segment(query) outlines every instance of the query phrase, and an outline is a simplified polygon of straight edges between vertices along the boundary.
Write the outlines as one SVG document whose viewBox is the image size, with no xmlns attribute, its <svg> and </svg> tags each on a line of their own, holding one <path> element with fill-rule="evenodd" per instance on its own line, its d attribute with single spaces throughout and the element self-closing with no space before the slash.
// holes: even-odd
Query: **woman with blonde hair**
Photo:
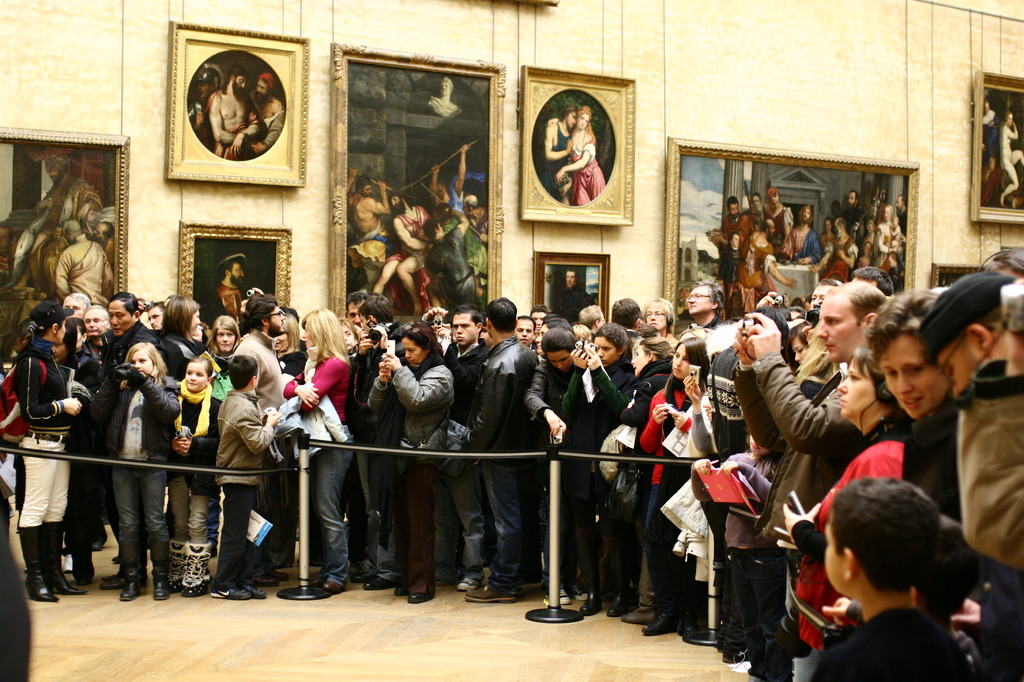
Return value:
<svg viewBox="0 0 1024 682">
<path fill-rule="evenodd" d="M 172 426 L 180 414 L 178 383 L 169 377 L 161 354 L 153 344 L 144 342 L 133 345 L 127 352 L 125 364 L 112 369 L 101 386 L 91 409 L 92 420 L 108 424 L 106 441 L 107 451 L 124 460 L 166 462 L 171 449 Z M 149 537 L 153 568 L 153 598 L 161 601 L 170 597 L 168 577 L 169 537 L 164 510 L 164 502 L 167 479 L 165 470 L 115 467 L 112 472 L 114 492 L 120 519 L 119 536 L 120 561 L 124 577 L 124 587 L 120 595 L 121 602 L 138 598 L 140 582 L 140 554 L 139 533 L 140 515 L 144 517 Z"/>
<path fill-rule="evenodd" d="M 302 335 L 300 331 L 298 318 L 291 314 L 286 313 L 284 317 L 284 332 L 275 339 L 275 346 L 283 374 L 290 376 L 295 376 L 303 370 L 307 360 L 307 355 L 302 350 Z"/>
<path fill-rule="evenodd" d="M 346 421 L 345 411 L 351 375 L 350 361 L 341 324 L 335 314 L 325 308 L 318 308 L 307 314 L 302 321 L 307 347 L 307 359 L 304 369 L 284 387 L 284 399 L 299 398 L 301 412 L 309 412 L 330 403 L 343 425 Z M 324 448 L 318 451 L 311 461 L 314 506 L 322 527 L 324 550 L 324 563 L 313 583 L 336 595 L 346 588 L 348 577 L 348 532 L 344 517 L 346 501 L 343 497 L 343 487 L 352 456 L 351 450 Z"/>
</svg>

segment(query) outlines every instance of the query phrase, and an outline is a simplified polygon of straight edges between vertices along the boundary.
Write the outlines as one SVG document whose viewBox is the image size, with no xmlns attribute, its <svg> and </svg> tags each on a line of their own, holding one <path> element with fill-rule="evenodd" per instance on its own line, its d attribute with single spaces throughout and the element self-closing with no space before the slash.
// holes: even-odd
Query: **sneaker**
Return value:
<svg viewBox="0 0 1024 682">
<path fill-rule="evenodd" d="M 246 590 L 237 588 L 233 588 L 223 591 L 213 587 L 211 587 L 210 593 L 213 598 L 232 600 L 239 601 L 252 599 L 252 594 Z"/>
<path fill-rule="evenodd" d="M 473 578 L 465 578 L 457 584 L 456 590 L 462 592 L 467 592 L 471 590 L 476 590 L 482 586 L 482 580 Z"/>
<path fill-rule="evenodd" d="M 488 586 L 474 589 L 466 592 L 465 600 L 469 602 L 482 603 L 515 603 L 517 599 L 515 594 L 505 594 L 494 591 Z"/>
<path fill-rule="evenodd" d="M 63 556 L 63 573 L 73 573 L 73 561 L 72 556 L 69 554 Z"/>
<path fill-rule="evenodd" d="M 575 601 L 586 601 L 588 598 L 588 593 L 577 584 L 574 584 L 566 590 L 571 599 Z"/>
<path fill-rule="evenodd" d="M 241 589 L 245 591 L 250 595 L 251 599 L 256 599 L 261 600 L 267 598 L 267 593 L 263 590 L 258 588 L 253 585 L 244 585 Z"/>
<path fill-rule="evenodd" d="M 560 589 L 559 602 L 560 605 L 565 606 L 569 605 L 573 602 L 564 588 Z M 544 602 L 545 606 L 549 606 L 549 599 L 548 594 L 546 589 L 545 591 Z"/>
</svg>

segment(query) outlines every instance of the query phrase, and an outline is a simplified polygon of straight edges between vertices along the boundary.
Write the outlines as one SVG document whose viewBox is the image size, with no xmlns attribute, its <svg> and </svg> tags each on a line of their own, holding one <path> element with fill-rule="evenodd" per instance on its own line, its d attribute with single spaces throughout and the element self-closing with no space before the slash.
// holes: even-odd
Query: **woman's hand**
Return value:
<svg viewBox="0 0 1024 682">
<path fill-rule="evenodd" d="M 557 437 L 560 435 L 564 434 L 567 427 L 563 420 L 552 410 L 548 409 L 545 413 L 545 418 L 549 426 L 550 433 L 552 437 Z"/>
<path fill-rule="evenodd" d="M 663 403 L 654 408 L 652 415 L 652 419 L 658 424 L 663 424 L 668 417 L 672 414 L 673 410 L 665 404 Z"/>
<path fill-rule="evenodd" d="M 319 402 L 319 398 L 316 387 L 310 384 L 295 385 L 294 394 L 300 398 L 304 406 L 311 408 L 316 406 Z"/>
<path fill-rule="evenodd" d="M 837 625 L 844 625 L 847 618 L 847 611 L 851 601 L 848 597 L 840 597 L 831 606 L 825 605 L 822 610 L 824 616 L 831 618 Z"/>
<path fill-rule="evenodd" d="M 792 538 L 792 530 L 795 525 L 802 521 L 809 521 L 814 524 L 822 503 L 816 504 L 810 511 L 803 515 L 796 514 L 790 507 L 788 503 L 783 506 L 785 521 L 785 528 Z"/>
<path fill-rule="evenodd" d="M 71 416 L 76 416 L 81 412 L 82 404 L 80 400 L 76 398 L 63 399 L 63 408 L 65 413 Z"/>
<path fill-rule="evenodd" d="M 587 359 L 587 367 L 592 371 L 596 371 L 602 367 L 602 362 L 600 357 L 597 352 L 585 347 L 583 350 L 585 351 Z"/>
<path fill-rule="evenodd" d="M 720 471 L 727 474 L 731 474 L 739 469 L 738 463 L 734 461 L 727 461 L 720 466 Z"/>
<path fill-rule="evenodd" d="M 587 368 L 589 359 L 586 350 L 582 348 L 572 350 L 571 356 L 574 364 L 578 369 L 583 369 Z"/>
<path fill-rule="evenodd" d="M 712 474 L 712 469 L 711 460 L 704 458 L 693 463 L 692 467 L 698 474 L 706 476 Z"/>
<path fill-rule="evenodd" d="M 192 442 L 192 438 L 187 438 L 175 437 L 172 441 L 172 449 L 178 454 L 184 456 L 188 455 Z"/>
<path fill-rule="evenodd" d="M 703 396 L 703 392 L 696 377 L 691 375 L 689 375 L 684 378 L 683 382 L 686 395 L 689 397 L 693 405 L 699 405 Z"/>
<path fill-rule="evenodd" d="M 672 418 L 676 429 L 683 431 L 686 429 L 686 425 L 690 418 L 688 417 L 686 413 L 677 411 L 671 413 Z"/>
</svg>

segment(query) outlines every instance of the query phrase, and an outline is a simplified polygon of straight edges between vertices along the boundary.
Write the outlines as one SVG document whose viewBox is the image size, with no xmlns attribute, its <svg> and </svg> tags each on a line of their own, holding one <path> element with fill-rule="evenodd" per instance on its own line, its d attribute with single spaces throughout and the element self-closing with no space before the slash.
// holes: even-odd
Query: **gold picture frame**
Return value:
<svg viewBox="0 0 1024 682">
<path fill-rule="evenodd" d="M 845 281 L 852 270 L 866 263 L 887 269 L 897 291 L 913 288 L 916 258 L 919 167 L 917 163 L 818 154 L 718 144 L 669 138 L 667 147 L 666 232 L 664 297 L 674 303 L 682 323 L 688 319 L 686 299 L 694 282 L 717 278 L 726 290 L 726 317 L 748 312 L 769 289 L 786 294 L 792 300 L 809 296 L 820 278 L 831 277 Z M 835 230 L 839 217 L 847 230 L 837 243 Z M 820 252 L 816 259 L 812 253 L 815 241 Z M 828 222 L 834 227 L 829 245 Z M 796 229 L 809 224 L 812 230 Z"/>
<path fill-rule="evenodd" d="M 930 287 L 933 288 L 950 286 L 958 279 L 968 274 L 979 272 L 980 268 L 976 265 L 937 263 L 933 263 L 931 270 Z"/>
<path fill-rule="evenodd" d="M 203 320 L 209 324 L 219 315 L 229 315 L 238 320 L 238 304 L 247 297 L 247 291 L 254 288 L 275 296 L 281 305 L 287 305 L 290 299 L 290 283 L 292 252 L 291 229 L 282 226 L 242 225 L 218 223 L 180 221 L 179 244 L 179 258 L 180 262 L 178 294 L 196 299 L 200 304 Z"/>
<path fill-rule="evenodd" d="M 598 305 L 607 316 L 611 316 L 609 304 L 610 254 L 595 254 L 552 252 L 534 252 L 534 305 L 546 305 L 552 313 L 563 317 L 572 324 L 576 323 L 580 310 L 592 305 Z"/>
<path fill-rule="evenodd" d="M 978 71 L 975 76 L 972 148 L 971 219 L 978 222 L 1024 223 L 1024 187 L 1020 169 L 1021 159 L 1014 160 L 1012 155 L 1024 149 L 1020 141 L 1021 132 L 1018 120 L 1024 122 L 1024 79 Z M 1002 158 L 1006 150 L 1010 150 L 1010 159 Z"/>
<path fill-rule="evenodd" d="M 636 85 L 634 80 L 586 73 L 571 72 L 523 65 L 521 81 L 521 167 L 520 218 L 526 220 L 628 226 L 633 224 Z M 574 113 L 568 112 L 585 106 L 589 109 L 591 135 L 579 134 L 583 152 L 568 147 L 577 126 Z"/>
<path fill-rule="evenodd" d="M 45 299 L 62 301 L 67 293 L 86 293 L 92 301 L 105 306 L 109 297 L 127 287 L 129 179 L 129 137 L 26 129 L 0 128 L 0 206 L 7 206 L 7 213 L 0 216 L 0 226 L 7 242 L 0 250 L 5 266 L 0 273 L 0 353 L 7 357 L 19 338 L 32 308 Z M 29 249 L 24 259 L 17 255 Z"/>
<path fill-rule="evenodd" d="M 501 295 L 501 239 L 504 228 L 502 197 L 502 104 L 506 90 L 505 65 L 334 44 L 332 102 L 332 210 L 330 235 L 329 306 L 342 311 L 347 292 L 380 288 L 393 302 L 397 316 L 414 316 L 427 305 L 440 305 L 449 309 L 462 302 L 482 304 Z M 382 207 L 400 195 L 409 221 L 401 226 L 402 237 L 394 228 L 396 219 Z M 439 216 L 444 235 L 438 238 L 434 209 L 451 214 Z M 395 255 L 410 262 L 400 266 L 389 265 Z M 422 286 L 405 287 L 406 275 Z"/>
<path fill-rule="evenodd" d="M 305 38 L 170 22 L 169 81 L 166 178 L 170 179 L 305 187 L 308 108 L 310 42 Z M 219 98 L 235 94 L 236 100 L 227 99 L 222 107 Z M 246 109 L 240 112 L 236 102 L 241 101 Z M 238 99 L 237 88 L 245 90 Z"/>
</svg>

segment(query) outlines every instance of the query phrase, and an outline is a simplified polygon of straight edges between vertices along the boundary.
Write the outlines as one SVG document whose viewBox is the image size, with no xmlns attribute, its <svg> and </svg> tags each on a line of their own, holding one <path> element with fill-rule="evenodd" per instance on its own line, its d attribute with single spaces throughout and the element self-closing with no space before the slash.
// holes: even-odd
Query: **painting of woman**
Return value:
<svg viewBox="0 0 1024 682">
<path fill-rule="evenodd" d="M 577 122 L 571 138 L 572 148 L 571 163 L 561 168 L 556 174 L 556 181 L 560 183 L 567 173 L 573 173 L 570 203 L 574 206 L 581 206 L 592 202 L 603 193 L 606 183 L 604 174 L 597 162 L 597 139 L 591 128 L 592 110 L 587 106 L 581 106 L 577 113 Z"/>
</svg>

